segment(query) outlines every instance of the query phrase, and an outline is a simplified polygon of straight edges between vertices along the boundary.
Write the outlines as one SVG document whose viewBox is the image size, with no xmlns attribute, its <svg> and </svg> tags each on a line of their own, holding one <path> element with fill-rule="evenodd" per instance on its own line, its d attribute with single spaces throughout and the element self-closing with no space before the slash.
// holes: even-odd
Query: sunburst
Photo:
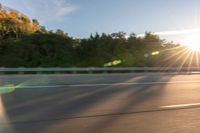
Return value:
<svg viewBox="0 0 200 133">
<path fill-rule="evenodd" d="M 199 51 L 200 53 L 200 34 L 194 34 L 187 36 L 183 41 L 183 45 L 184 45 L 190 50 L 195 51 Z"/>
</svg>

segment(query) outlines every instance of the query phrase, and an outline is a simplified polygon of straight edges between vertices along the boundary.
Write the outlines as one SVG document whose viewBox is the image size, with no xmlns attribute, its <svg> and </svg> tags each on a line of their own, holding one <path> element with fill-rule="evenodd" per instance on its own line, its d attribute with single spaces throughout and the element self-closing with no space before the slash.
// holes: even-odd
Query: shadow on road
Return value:
<svg viewBox="0 0 200 133">
<path fill-rule="evenodd" d="M 8 117 L 10 119 L 13 130 L 17 133 L 34 133 L 50 131 L 51 127 L 62 122 L 67 121 L 74 118 L 91 116 L 95 117 L 95 115 L 102 115 L 107 113 L 106 108 L 112 109 L 112 107 L 104 107 L 103 105 L 109 103 L 107 102 L 112 102 L 112 99 L 117 99 L 125 94 L 125 102 L 116 107 L 110 112 L 107 114 L 118 113 L 124 113 L 136 110 L 146 104 L 150 100 L 154 99 L 154 97 L 162 97 L 165 90 L 165 84 L 161 84 L 159 85 L 137 85 L 115 86 L 109 86 L 73 87 L 51 88 L 39 88 L 19 89 L 13 93 L 2 96 L 4 107 Z M 133 82 L 137 83 L 144 82 L 151 82 L 168 81 L 174 76 L 151 76 L 153 75 L 140 76 L 140 77 L 132 75 L 124 76 L 118 76 L 114 75 L 106 77 L 107 76 L 88 78 L 88 76 L 84 83 L 100 83 L 117 82 L 115 83 Z M 101 129 L 111 126 L 120 119 L 120 115 L 113 117 L 104 117 L 102 120 L 95 123 L 89 128 L 87 128 L 87 133 L 101 132 Z M 92 112 L 94 110 L 99 106 L 103 109 L 97 109 L 97 114 Z M 54 82 L 51 78 L 47 77 L 50 82 L 46 82 L 52 84 Z M 45 124 L 46 122 L 53 121 L 55 120 L 58 122 Z M 37 123 L 43 122 L 42 126 L 37 126 Z M 67 79 L 65 79 L 67 83 L 71 83 Z M 75 76 L 72 83 L 75 83 Z M 119 102 L 115 100 L 115 105 Z M 57 84 L 58 82 L 54 83 Z"/>
</svg>

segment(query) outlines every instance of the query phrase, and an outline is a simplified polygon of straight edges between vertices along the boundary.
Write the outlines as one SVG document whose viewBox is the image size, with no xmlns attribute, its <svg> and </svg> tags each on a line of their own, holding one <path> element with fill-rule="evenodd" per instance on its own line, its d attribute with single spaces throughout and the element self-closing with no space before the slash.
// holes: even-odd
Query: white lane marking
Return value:
<svg viewBox="0 0 200 133">
<path fill-rule="evenodd" d="M 70 85 L 54 85 L 52 86 L 16 86 L 16 88 L 55 88 L 64 87 L 68 87 Z"/>
<path fill-rule="evenodd" d="M 41 86 L 43 85 L 39 86 L 16 86 L 16 88 L 52 88 L 67 87 L 89 87 L 104 86 L 121 86 L 136 85 L 146 85 L 161 84 L 181 84 L 196 83 L 200 83 L 200 81 L 170 81 L 166 82 L 166 81 L 164 82 L 141 82 L 125 83 L 112 83 L 104 84 L 106 83 L 98 84 L 75 84 L 69 85 L 71 84 L 67 85 L 57 85 Z"/>
<path fill-rule="evenodd" d="M 182 104 L 172 105 L 162 106 L 159 108 L 166 108 L 164 109 L 169 108 L 175 108 L 186 107 L 199 106 L 200 106 L 200 103 L 192 103 L 190 104 Z"/>
</svg>

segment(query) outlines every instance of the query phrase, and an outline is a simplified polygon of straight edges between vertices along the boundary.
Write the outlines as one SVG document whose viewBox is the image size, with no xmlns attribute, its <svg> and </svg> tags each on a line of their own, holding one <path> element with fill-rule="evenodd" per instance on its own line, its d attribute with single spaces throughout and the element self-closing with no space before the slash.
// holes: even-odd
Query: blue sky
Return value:
<svg viewBox="0 0 200 133">
<path fill-rule="evenodd" d="M 173 31 L 179 31 L 191 29 L 195 29 L 200 28 L 200 0 L 3 0 L 3 5 L 16 9 L 22 12 L 32 18 L 38 19 L 42 25 L 46 26 L 48 30 L 52 30 L 60 28 L 74 37 L 88 37 L 91 33 L 100 32 L 111 33 L 115 32 L 122 31 L 129 33 L 133 32 L 137 34 L 142 34 L 146 31 L 158 32 Z M 162 37 L 173 40 L 179 41 L 178 39 L 180 35 L 179 34 L 173 35 L 162 35 Z"/>
</svg>

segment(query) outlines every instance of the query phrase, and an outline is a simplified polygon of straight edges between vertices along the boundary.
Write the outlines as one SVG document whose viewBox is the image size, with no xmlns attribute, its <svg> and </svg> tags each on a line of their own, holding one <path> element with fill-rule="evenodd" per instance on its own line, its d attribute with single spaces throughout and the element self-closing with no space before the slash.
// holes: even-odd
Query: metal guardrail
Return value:
<svg viewBox="0 0 200 133">
<path fill-rule="evenodd" d="M 183 68 L 177 67 L 89 67 L 87 68 L 0 68 L 0 72 L 3 73 L 21 73 L 32 72 L 36 73 L 45 72 L 58 72 L 75 73 L 84 72 L 88 73 L 97 72 L 200 72 L 200 68 L 198 67 L 181 67 Z"/>
</svg>

